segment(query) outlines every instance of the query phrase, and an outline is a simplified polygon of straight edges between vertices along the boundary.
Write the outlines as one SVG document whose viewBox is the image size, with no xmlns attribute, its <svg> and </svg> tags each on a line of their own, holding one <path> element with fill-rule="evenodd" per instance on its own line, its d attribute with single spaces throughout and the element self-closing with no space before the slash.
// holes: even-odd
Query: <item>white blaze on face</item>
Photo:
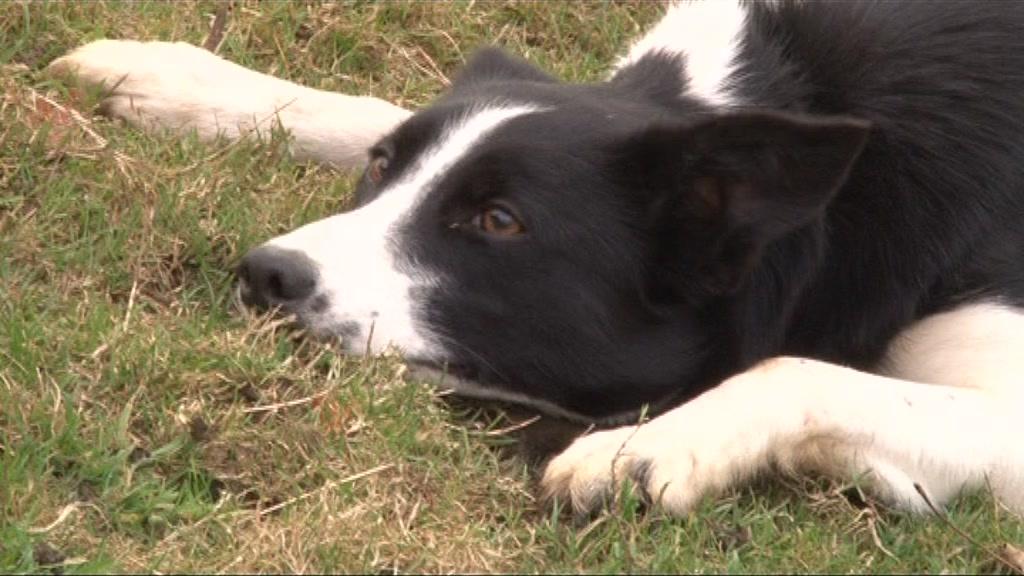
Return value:
<svg viewBox="0 0 1024 576">
<path fill-rule="evenodd" d="M 688 85 L 687 93 L 715 106 L 728 106 L 737 104 L 734 96 L 728 91 L 728 80 L 734 69 L 734 62 L 747 20 L 747 10 L 739 0 L 705 0 L 701 1 L 683 1 L 672 5 L 660 21 L 630 49 L 629 53 L 617 63 L 617 69 L 631 64 L 652 53 L 663 53 L 685 57 L 685 73 Z"/>
<path fill-rule="evenodd" d="M 343 326 L 359 325 L 359 341 L 346 342 L 351 351 L 369 350 L 376 354 L 392 344 L 411 357 L 442 359 L 440 343 L 417 320 L 417 303 L 413 294 L 418 289 L 436 286 L 442 281 L 403 257 L 396 239 L 401 228 L 441 176 L 461 159 L 486 135 L 508 120 L 539 110 L 529 105 L 508 105 L 473 109 L 464 116 L 446 125 L 432 145 L 427 147 L 399 179 L 390 185 L 372 202 L 356 210 L 317 221 L 269 241 L 267 245 L 302 252 L 316 264 L 320 277 L 313 300 L 325 299 L 328 305 L 321 311 L 311 310 L 300 314 L 310 329 L 321 334 L 344 332 Z"/>
</svg>

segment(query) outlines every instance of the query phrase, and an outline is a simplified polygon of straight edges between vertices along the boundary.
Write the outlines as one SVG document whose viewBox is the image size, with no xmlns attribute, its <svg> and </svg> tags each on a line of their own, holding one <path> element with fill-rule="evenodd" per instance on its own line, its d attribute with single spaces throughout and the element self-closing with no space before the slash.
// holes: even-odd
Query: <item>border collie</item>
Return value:
<svg viewBox="0 0 1024 576">
<path fill-rule="evenodd" d="M 702 498 L 770 469 L 862 479 L 873 494 L 904 509 L 923 510 L 986 484 L 1009 508 L 1024 512 L 1024 62 L 1024 3 L 776 1 L 757 5 L 718 0 L 675 5 L 619 62 L 606 82 L 570 86 L 495 48 L 478 52 L 437 102 L 414 114 L 378 99 L 321 92 L 242 68 L 191 45 L 100 40 L 59 59 L 54 67 L 109 86 L 105 109 L 138 125 L 236 137 L 276 123 L 291 131 L 296 156 L 347 168 L 365 164 L 356 209 L 308 225 L 251 250 L 238 267 L 243 296 L 251 304 L 282 308 L 319 336 L 337 338 L 353 353 L 398 346 L 410 363 L 442 372 L 441 384 L 469 396 L 521 403 L 553 415 L 615 427 L 580 437 L 546 465 L 541 490 L 583 512 L 599 507 L 626 477 L 666 511 L 683 515 Z"/>
</svg>

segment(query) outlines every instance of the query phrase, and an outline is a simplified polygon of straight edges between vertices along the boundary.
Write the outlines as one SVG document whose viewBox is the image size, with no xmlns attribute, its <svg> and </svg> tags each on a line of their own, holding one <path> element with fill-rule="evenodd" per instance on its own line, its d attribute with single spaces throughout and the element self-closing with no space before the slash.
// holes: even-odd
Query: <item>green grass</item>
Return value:
<svg viewBox="0 0 1024 576">
<path fill-rule="evenodd" d="M 211 143 L 147 135 L 115 122 L 94 118 L 90 128 L 109 141 L 104 148 L 77 126 L 32 100 L 35 92 L 90 114 L 96 97 L 77 93 L 39 73 L 51 59 L 91 39 L 110 37 L 204 42 L 215 3 L 0 3 L 0 493 L 0 572 L 213 571 L 457 571 L 973 572 L 997 569 L 986 548 L 1024 541 L 1024 526 L 981 494 L 953 507 L 950 521 L 970 535 L 972 543 L 940 521 L 856 509 L 828 482 L 763 483 L 708 502 L 683 520 L 641 513 L 627 494 L 619 508 L 580 525 L 535 501 L 531 469 L 502 448 L 512 440 L 487 431 L 506 424 L 499 415 L 446 406 L 429 388 L 405 377 L 399 358 L 347 358 L 293 335 L 273 321 L 241 315 L 231 307 L 232 266 L 246 249 L 278 233 L 342 209 L 348 204 L 353 178 L 290 160 L 282 134 L 266 145 Z M 243 3 L 233 9 L 220 53 L 247 66 L 317 87 L 378 95 L 412 108 L 430 102 L 473 47 L 495 39 L 568 80 L 597 79 L 625 44 L 657 16 L 651 4 L 459 3 L 357 3 L 351 4 Z"/>
</svg>

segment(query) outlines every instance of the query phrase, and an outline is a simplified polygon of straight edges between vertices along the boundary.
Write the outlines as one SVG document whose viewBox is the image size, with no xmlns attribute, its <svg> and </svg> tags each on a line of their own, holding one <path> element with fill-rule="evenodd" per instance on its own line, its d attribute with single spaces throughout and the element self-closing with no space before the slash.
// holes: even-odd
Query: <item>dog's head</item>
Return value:
<svg viewBox="0 0 1024 576">
<path fill-rule="evenodd" d="M 443 98 L 406 121 L 373 148 L 357 192 L 358 208 L 305 226 L 251 251 L 240 266 L 243 294 L 250 302 L 283 308 L 316 334 L 340 338 L 352 353 L 398 346 L 413 365 L 437 367 L 448 374 L 445 383 L 466 394 L 529 404 L 559 414 L 605 421 L 675 397 L 700 384 L 710 358 L 722 355 L 730 327 L 723 303 L 740 293 L 765 249 L 782 237 L 817 223 L 865 142 L 865 125 L 850 120 L 801 118 L 764 113 L 720 114 L 684 97 L 677 64 L 669 56 L 647 58 L 604 85 L 563 85 L 527 64 L 491 49 L 477 54 Z"/>
</svg>

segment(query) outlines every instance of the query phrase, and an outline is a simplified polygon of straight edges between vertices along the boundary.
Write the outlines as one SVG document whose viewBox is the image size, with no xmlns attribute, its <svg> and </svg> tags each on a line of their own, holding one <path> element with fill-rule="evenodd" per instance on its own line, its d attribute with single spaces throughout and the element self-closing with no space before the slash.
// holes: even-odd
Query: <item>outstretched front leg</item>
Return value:
<svg viewBox="0 0 1024 576">
<path fill-rule="evenodd" d="M 917 490 L 922 489 L 934 505 L 940 505 L 962 491 L 990 485 L 997 498 L 1016 511 L 1024 513 L 1024 422 L 1019 417 L 1024 404 L 1024 389 L 993 373 L 1013 378 L 1019 361 L 1008 357 L 1002 365 L 991 366 L 993 349 L 984 343 L 1009 348 L 1019 341 L 1020 316 L 1014 312 L 993 310 L 992 322 L 977 321 L 980 341 L 967 335 L 956 348 L 945 348 L 945 359 L 962 360 L 954 371 L 947 368 L 932 384 L 912 382 L 805 359 L 777 357 L 733 378 L 697 398 L 642 425 L 599 432 L 581 438 L 548 464 L 541 484 L 547 495 L 567 501 L 579 513 L 589 512 L 605 503 L 626 477 L 632 480 L 654 503 L 671 514 L 686 514 L 705 496 L 724 490 L 774 466 L 788 472 L 817 472 L 840 478 L 861 478 L 875 495 L 901 508 L 924 512 L 928 505 Z M 953 329 L 977 318 L 977 308 L 952 313 L 942 327 Z M 962 342 L 979 343 L 983 351 L 970 366 L 970 347 Z M 915 334 L 914 345 L 939 341 L 931 334 Z M 973 373 L 982 381 L 943 382 L 941 378 L 970 378 Z M 919 353 L 943 353 L 940 348 Z"/>
<path fill-rule="evenodd" d="M 182 42 L 142 42 L 126 40 L 98 40 L 83 46 L 54 61 L 49 67 L 52 72 L 76 76 L 87 84 L 104 86 L 107 91 L 101 106 L 105 113 L 146 129 L 160 128 L 176 132 L 194 130 L 203 138 L 225 137 L 236 138 L 246 135 L 267 136 L 276 125 L 287 129 L 293 137 L 293 153 L 297 158 L 312 160 L 345 169 L 361 166 L 368 148 L 411 113 L 379 98 L 347 95 L 313 89 L 248 69 L 219 57 L 204 49 Z"/>
</svg>

